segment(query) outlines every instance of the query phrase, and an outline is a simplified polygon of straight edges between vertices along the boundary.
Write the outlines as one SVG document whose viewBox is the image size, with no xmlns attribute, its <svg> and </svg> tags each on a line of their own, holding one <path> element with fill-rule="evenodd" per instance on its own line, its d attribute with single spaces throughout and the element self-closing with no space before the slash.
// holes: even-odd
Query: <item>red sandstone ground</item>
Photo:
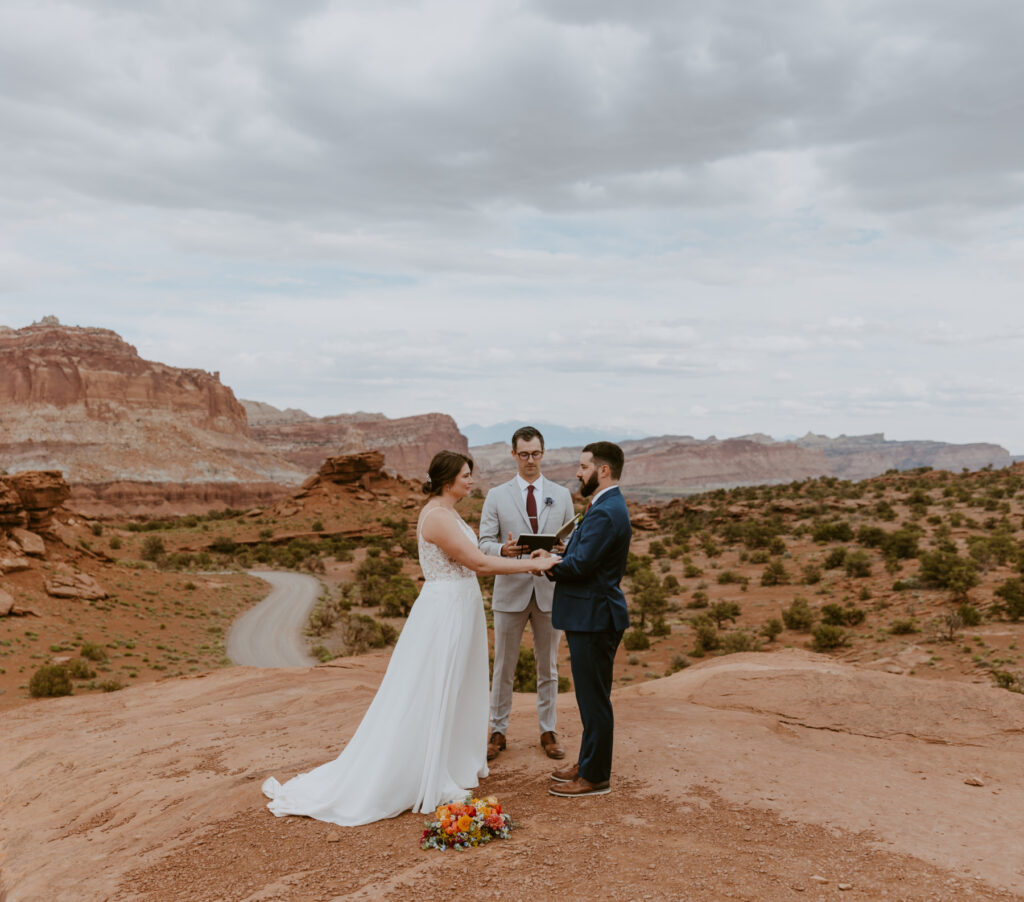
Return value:
<svg viewBox="0 0 1024 902">
<path fill-rule="evenodd" d="M 670 678 L 616 690 L 617 736 L 614 792 L 606 797 L 566 802 L 544 792 L 549 763 L 534 743 L 533 697 L 516 696 L 509 747 L 481 788 L 498 795 L 520 824 L 510 840 L 463 853 L 419 851 L 423 815 L 410 814 L 362 828 L 345 829 L 300 818 L 275 819 L 265 810 L 258 786 L 267 775 L 288 776 L 336 755 L 356 726 L 380 678 L 387 656 L 379 653 L 315 668 L 268 671 L 239 668 L 134 687 L 114 695 L 53 700 L 4 714 L 8 740 L 0 750 L 0 868 L 8 902 L 39 899 L 216 900 L 450 899 L 453 894 L 485 899 L 878 899 L 943 900 L 1020 898 L 1024 887 L 1024 858 L 1019 841 L 1024 717 L 1018 696 L 988 687 L 946 684 L 863 670 L 802 651 L 771 655 L 736 655 L 707 661 Z M 565 742 L 574 749 L 580 730 L 571 699 L 562 696 L 560 714 Z"/>
</svg>

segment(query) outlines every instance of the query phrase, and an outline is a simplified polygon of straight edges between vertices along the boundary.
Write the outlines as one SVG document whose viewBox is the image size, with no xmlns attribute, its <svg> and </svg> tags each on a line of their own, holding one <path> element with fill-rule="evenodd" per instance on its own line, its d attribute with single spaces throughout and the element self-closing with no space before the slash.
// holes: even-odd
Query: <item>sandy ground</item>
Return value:
<svg viewBox="0 0 1024 902">
<path fill-rule="evenodd" d="M 662 680 L 616 690 L 617 742 L 612 795 L 566 801 L 546 795 L 548 762 L 537 746 L 533 695 L 516 696 L 508 751 L 499 758 L 481 790 L 498 796 L 520 825 L 510 840 L 462 853 L 423 852 L 417 847 L 425 816 L 410 814 L 366 827 L 347 829 L 300 818 L 275 818 L 267 812 L 258 786 L 269 773 L 284 778 L 333 757 L 356 728 L 387 663 L 384 653 L 308 669 L 260 670 L 238 667 L 135 687 L 110 695 L 50 700 L 5 713 L 0 769 L 0 900 L 223 900 L 440 899 L 469 893 L 481 899 L 1000 899 L 1024 897 L 1024 849 L 1020 841 L 1024 803 L 1019 767 L 1024 746 L 1024 699 L 987 686 L 929 681 L 862 669 L 796 650 L 713 659 Z M 564 743 L 574 751 L 580 729 L 571 695 L 559 698 Z"/>
</svg>

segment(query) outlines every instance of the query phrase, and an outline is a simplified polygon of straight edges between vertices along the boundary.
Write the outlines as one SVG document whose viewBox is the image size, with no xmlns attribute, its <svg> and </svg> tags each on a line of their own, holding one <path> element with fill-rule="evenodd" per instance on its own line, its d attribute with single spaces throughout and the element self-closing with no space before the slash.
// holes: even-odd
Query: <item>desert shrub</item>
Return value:
<svg viewBox="0 0 1024 902">
<path fill-rule="evenodd" d="M 91 679 L 96 676 L 96 672 L 90 666 L 88 661 L 81 657 L 71 659 L 65 666 L 70 677 L 79 680 Z"/>
<path fill-rule="evenodd" d="M 230 555 L 234 553 L 238 547 L 236 543 L 231 539 L 227 537 L 221 536 L 213 540 L 210 545 L 210 550 L 216 553 Z"/>
<path fill-rule="evenodd" d="M 890 632 L 894 635 L 904 635 L 913 634 L 919 632 L 919 628 L 917 622 L 912 619 L 897 619 L 892 622 L 890 626 Z"/>
<path fill-rule="evenodd" d="M 686 563 L 684 566 L 684 570 L 683 574 L 685 578 L 691 579 L 700 577 L 704 571 L 699 567 L 691 563 Z"/>
<path fill-rule="evenodd" d="M 718 584 L 726 585 L 731 584 L 741 583 L 746 581 L 746 577 L 727 568 L 719 573 L 717 579 Z"/>
<path fill-rule="evenodd" d="M 142 560 L 151 561 L 156 561 L 165 554 L 165 547 L 162 540 L 159 536 L 151 535 L 146 537 L 143 541 L 140 552 L 140 556 Z"/>
<path fill-rule="evenodd" d="M 418 594 L 417 584 L 411 579 L 402 575 L 390 576 L 386 584 L 384 592 L 380 599 L 381 611 L 382 615 L 390 617 L 407 617 Z"/>
<path fill-rule="evenodd" d="M 802 583 L 805 585 L 813 585 L 819 583 L 822 577 L 821 571 L 819 567 L 813 564 L 809 564 L 803 568 L 802 575 Z"/>
<path fill-rule="evenodd" d="M 670 574 L 665 576 L 663 582 L 663 587 L 668 594 L 676 594 L 680 589 L 680 584 L 677 578 L 674 575 Z"/>
<path fill-rule="evenodd" d="M 666 556 L 667 552 L 663 542 L 655 540 L 651 542 L 648 549 L 650 555 L 656 559 Z"/>
<path fill-rule="evenodd" d="M 320 644 L 311 648 L 310 652 L 313 657 L 323 663 L 333 660 L 335 657 L 334 653 L 324 645 Z"/>
<path fill-rule="evenodd" d="M 720 641 L 717 629 L 711 619 L 705 615 L 700 615 L 691 620 L 691 624 L 696 636 L 694 649 L 691 655 L 701 657 L 708 651 L 713 651 L 719 647 Z"/>
<path fill-rule="evenodd" d="M 699 589 L 693 592 L 691 600 L 686 604 L 687 608 L 696 609 L 708 607 L 709 599 L 708 594 L 704 591 Z"/>
<path fill-rule="evenodd" d="M 690 663 L 686 656 L 678 653 L 677 653 L 672 656 L 669 667 L 669 673 L 675 673 L 690 666 Z"/>
<path fill-rule="evenodd" d="M 94 522 L 90 525 L 90 529 L 93 535 L 97 537 L 101 536 L 103 532 L 103 527 L 101 523 L 97 522 Z"/>
<path fill-rule="evenodd" d="M 720 650 L 722 654 L 729 654 L 747 652 L 760 651 L 761 645 L 756 635 L 745 630 L 736 630 L 724 634 L 720 640 Z"/>
<path fill-rule="evenodd" d="M 781 615 L 786 628 L 791 630 L 806 631 L 812 627 L 815 619 L 815 612 L 805 598 L 798 596 L 793 599 L 790 606 L 782 610 Z"/>
<path fill-rule="evenodd" d="M 750 553 L 748 557 L 749 562 L 755 564 L 766 564 L 770 559 L 770 552 L 766 549 L 758 549 Z"/>
<path fill-rule="evenodd" d="M 113 550 L 117 550 L 121 548 L 123 543 L 120 537 L 116 535 L 111 536 L 108 542 L 109 548 Z"/>
<path fill-rule="evenodd" d="M 735 623 L 741 612 L 740 606 L 738 603 L 730 601 L 722 601 L 711 605 L 707 612 L 707 616 L 714 621 L 720 630 L 725 620 L 729 620 Z"/>
<path fill-rule="evenodd" d="M 323 531 L 324 527 L 323 521 L 318 518 L 312 522 L 311 527 L 311 531 L 319 532 Z"/>
<path fill-rule="evenodd" d="M 790 575 L 786 568 L 781 560 L 776 559 L 769 562 L 762 574 L 761 581 L 761 586 L 776 586 L 789 584 L 790 580 Z"/>
<path fill-rule="evenodd" d="M 103 647 L 97 644 L 89 642 L 85 642 L 80 646 L 79 653 L 82 658 L 98 663 L 105 663 L 108 659 L 108 653 Z"/>
<path fill-rule="evenodd" d="M 956 611 L 947 613 L 941 620 L 941 624 L 945 629 L 946 634 L 945 638 L 951 642 L 955 640 L 958 632 L 965 627 L 963 617 Z"/>
<path fill-rule="evenodd" d="M 648 618 L 655 620 L 663 617 L 667 609 L 667 596 L 659 578 L 649 567 L 640 567 L 634 573 L 632 577 L 634 608 L 640 615 L 640 627 L 645 629 Z"/>
<path fill-rule="evenodd" d="M 650 646 L 650 642 L 646 634 L 638 626 L 625 633 L 623 640 L 623 646 L 629 651 L 647 650 Z"/>
<path fill-rule="evenodd" d="M 855 607 L 843 607 L 837 604 L 826 604 L 821 608 L 822 622 L 827 625 L 836 626 L 850 626 L 857 625 L 863 622 L 866 615 L 863 609 Z"/>
<path fill-rule="evenodd" d="M 663 637 L 671 635 L 671 627 L 663 618 L 659 618 L 652 623 L 650 632 L 652 636 Z"/>
<path fill-rule="evenodd" d="M 966 627 L 973 627 L 979 625 L 982 620 L 981 612 L 975 607 L 968 603 L 962 603 L 957 609 L 957 613 Z"/>
<path fill-rule="evenodd" d="M 821 622 L 812 628 L 812 646 L 815 651 L 827 651 L 847 644 L 848 639 L 846 631 L 840 626 Z"/>
<path fill-rule="evenodd" d="M 1024 581 L 1020 578 L 1015 577 L 1005 580 L 993 593 L 1004 601 L 1000 606 L 1010 621 L 1017 621 L 1024 617 Z"/>
<path fill-rule="evenodd" d="M 996 669 L 992 669 L 992 676 L 996 685 L 1007 690 L 1020 693 L 1023 687 L 1020 677 L 1010 672 Z"/>
<path fill-rule="evenodd" d="M 346 648 L 346 653 L 350 655 L 361 653 L 369 648 L 381 648 L 394 644 L 397 638 L 397 631 L 390 625 L 376 620 L 367 615 L 348 612 L 344 615 L 345 619 L 342 629 L 342 638 Z"/>
<path fill-rule="evenodd" d="M 632 577 L 641 569 L 650 569 L 653 559 L 650 555 L 640 555 L 634 554 L 631 550 L 627 554 L 627 561 L 625 569 L 626 575 Z"/>
<path fill-rule="evenodd" d="M 520 692 L 536 692 L 537 686 L 536 661 L 534 651 L 529 648 L 521 646 L 519 651 L 513 679 L 513 690 Z"/>
<path fill-rule="evenodd" d="M 812 527 L 812 538 L 815 542 L 824 543 L 839 541 L 849 541 L 853 539 L 853 531 L 848 522 L 841 520 L 836 520 L 828 522 L 819 522 Z"/>
<path fill-rule="evenodd" d="M 871 562 L 866 552 L 862 550 L 857 550 L 847 554 L 844 561 L 844 566 L 847 576 L 853 578 L 864 578 L 870 576 L 871 572 Z"/>
<path fill-rule="evenodd" d="M 65 666 L 54 664 L 43 664 L 32 675 L 29 682 L 29 692 L 32 698 L 67 696 L 73 694 L 73 688 L 70 676 Z"/>
<path fill-rule="evenodd" d="M 102 681 L 96 684 L 95 683 L 95 688 L 107 693 L 121 690 L 126 686 L 118 680 L 114 679 L 110 680 Z"/>
<path fill-rule="evenodd" d="M 778 635 L 782 634 L 784 627 L 782 621 L 778 618 L 772 618 L 762 625 L 760 632 L 769 642 L 774 642 Z"/>
<path fill-rule="evenodd" d="M 830 550 L 823 563 L 823 567 L 827 570 L 841 567 L 844 565 L 847 553 L 847 549 L 842 546 Z"/>
<path fill-rule="evenodd" d="M 951 589 L 955 597 L 965 598 L 968 590 L 978 584 L 979 578 L 975 560 L 961 557 L 954 552 L 935 551 L 924 554 L 921 559 L 921 566 L 918 576 L 922 584 L 928 587 Z"/>
</svg>

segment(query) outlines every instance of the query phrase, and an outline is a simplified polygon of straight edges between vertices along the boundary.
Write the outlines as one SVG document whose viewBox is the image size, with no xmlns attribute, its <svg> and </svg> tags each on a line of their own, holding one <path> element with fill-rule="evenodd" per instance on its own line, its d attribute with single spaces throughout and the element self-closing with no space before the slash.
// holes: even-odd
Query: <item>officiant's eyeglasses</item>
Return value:
<svg viewBox="0 0 1024 902">
<path fill-rule="evenodd" d="M 529 452 L 527 451 L 517 452 L 516 455 L 520 460 L 525 461 L 532 459 L 535 460 L 539 460 L 543 457 L 544 451 L 542 450 Z"/>
</svg>

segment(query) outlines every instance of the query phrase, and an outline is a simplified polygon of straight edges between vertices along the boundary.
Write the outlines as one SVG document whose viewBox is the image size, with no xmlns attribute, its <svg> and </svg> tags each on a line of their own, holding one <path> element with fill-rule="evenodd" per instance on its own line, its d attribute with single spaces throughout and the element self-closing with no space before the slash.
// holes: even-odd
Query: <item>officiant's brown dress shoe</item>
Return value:
<svg viewBox="0 0 1024 902">
<path fill-rule="evenodd" d="M 559 783 L 567 783 L 576 780 L 579 774 L 579 765 L 576 763 L 571 765 L 554 771 L 550 776 L 553 781 Z"/>
<path fill-rule="evenodd" d="M 565 757 L 564 749 L 559 744 L 556 734 L 552 731 L 546 731 L 540 735 L 540 742 L 547 756 L 552 759 L 559 760 Z"/>
<path fill-rule="evenodd" d="M 506 739 L 504 735 L 498 732 L 495 732 L 491 734 L 487 747 L 487 760 L 492 761 L 497 758 L 501 751 L 505 750 L 506 746 Z"/>
<path fill-rule="evenodd" d="M 554 782 L 549 788 L 549 793 L 555 796 L 567 798 L 574 798 L 586 796 L 609 794 L 610 790 L 610 781 L 592 783 L 578 776 L 575 780 L 568 782 Z"/>
</svg>

